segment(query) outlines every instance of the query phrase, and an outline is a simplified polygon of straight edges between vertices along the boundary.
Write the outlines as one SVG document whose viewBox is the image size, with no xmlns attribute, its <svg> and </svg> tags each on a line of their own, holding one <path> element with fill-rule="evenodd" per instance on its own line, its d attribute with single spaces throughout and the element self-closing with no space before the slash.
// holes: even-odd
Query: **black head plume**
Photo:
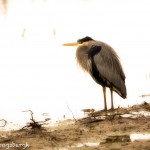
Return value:
<svg viewBox="0 0 150 150">
<path fill-rule="evenodd" d="M 87 36 L 81 39 L 77 40 L 77 42 L 81 44 L 85 42 L 87 42 L 93 40 L 91 37 Z"/>
</svg>

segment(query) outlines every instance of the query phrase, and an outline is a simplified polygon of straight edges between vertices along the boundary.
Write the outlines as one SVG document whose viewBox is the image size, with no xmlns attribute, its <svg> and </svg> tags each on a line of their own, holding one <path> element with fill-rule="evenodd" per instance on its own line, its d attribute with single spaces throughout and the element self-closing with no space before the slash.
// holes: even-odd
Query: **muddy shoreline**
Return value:
<svg viewBox="0 0 150 150">
<path fill-rule="evenodd" d="M 0 141 L 0 149 L 6 149 L 19 150 L 23 149 L 34 150 L 38 149 L 39 150 L 99 150 L 97 149 L 106 150 L 124 150 L 128 149 L 142 150 L 142 149 L 146 150 L 150 150 L 150 138 L 146 138 L 146 136 L 142 140 L 142 136 L 146 135 L 150 135 L 150 116 L 145 114 L 150 112 L 150 104 L 146 103 L 141 104 L 133 106 L 128 108 L 119 108 L 112 112 L 108 112 L 108 116 L 103 115 L 103 111 L 93 112 L 89 114 L 84 118 L 76 120 L 66 120 L 58 122 L 57 126 L 38 129 L 39 128 L 29 129 L 29 128 L 21 130 L 14 131 L 8 132 L 1 132 Z M 7 148 L 8 145 L 15 146 Z M 141 139 L 135 137 L 139 135 Z"/>
</svg>

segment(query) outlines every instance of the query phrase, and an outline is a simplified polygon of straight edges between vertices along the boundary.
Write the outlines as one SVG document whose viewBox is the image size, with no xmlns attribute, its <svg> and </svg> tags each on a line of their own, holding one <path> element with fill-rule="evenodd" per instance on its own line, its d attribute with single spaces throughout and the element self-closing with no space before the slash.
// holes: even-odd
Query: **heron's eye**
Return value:
<svg viewBox="0 0 150 150">
<path fill-rule="evenodd" d="M 78 42 L 76 43 L 82 44 L 83 43 L 80 39 L 76 41 Z"/>
</svg>

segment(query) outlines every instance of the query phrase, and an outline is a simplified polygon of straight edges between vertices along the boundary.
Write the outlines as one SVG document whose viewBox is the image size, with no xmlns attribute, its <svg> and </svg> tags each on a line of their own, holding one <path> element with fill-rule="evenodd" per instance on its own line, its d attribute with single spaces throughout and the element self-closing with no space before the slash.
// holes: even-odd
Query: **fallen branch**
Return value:
<svg viewBox="0 0 150 150">
<path fill-rule="evenodd" d="M 41 129 L 42 126 L 45 125 L 46 122 L 50 120 L 50 118 L 46 118 L 45 121 L 35 121 L 34 117 L 33 116 L 33 112 L 31 110 L 26 110 L 28 111 L 22 111 L 24 112 L 28 112 L 29 111 L 30 113 L 31 118 L 29 119 L 33 122 L 28 122 L 27 125 L 22 128 L 23 129 L 27 128 L 36 129 L 34 128 L 38 129 Z"/>
</svg>

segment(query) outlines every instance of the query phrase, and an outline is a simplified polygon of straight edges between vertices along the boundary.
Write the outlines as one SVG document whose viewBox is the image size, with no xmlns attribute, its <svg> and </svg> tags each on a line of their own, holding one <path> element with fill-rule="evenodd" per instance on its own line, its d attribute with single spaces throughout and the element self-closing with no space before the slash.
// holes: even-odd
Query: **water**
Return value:
<svg viewBox="0 0 150 150">
<path fill-rule="evenodd" d="M 71 42 L 88 35 L 94 38 L 107 42 L 115 48 L 121 59 L 127 77 L 126 81 L 128 96 L 127 100 L 123 100 L 115 93 L 114 98 L 115 107 L 121 106 L 123 107 L 143 102 L 143 99 L 140 95 L 149 93 L 150 86 L 149 71 L 149 52 L 150 46 L 149 41 L 150 35 L 148 14 L 150 14 L 147 0 L 138 2 L 134 0 L 128 5 L 129 1 L 122 1 L 116 0 L 112 2 L 93 0 L 95 1 L 71 1 L 67 0 L 61 1 L 50 1 L 14 0 L 9 0 L 7 5 L 4 5 L 5 13 L 1 12 L 0 17 L 0 103 L 1 107 L 0 112 L 0 118 L 8 120 L 8 125 L 17 124 L 22 127 L 30 118 L 29 114 L 21 112 L 27 110 L 32 110 L 37 120 L 44 120 L 43 113 L 49 113 L 52 122 L 73 117 L 70 109 L 76 118 L 85 116 L 80 110 L 86 108 L 103 109 L 103 97 L 101 87 L 94 82 L 90 76 L 81 71 L 76 63 L 75 56 L 75 48 L 69 48 L 61 47 L 62 43 Z M 108 105 L 110 108 L 110 99 L 109 90 L 107 90 Z M 149 101 L 149 98 L 144 98 L 144 100 Z M 68 109 L 67 105 L 69 106 L 70 110 Z"/>
<path fill-rule="evenodd" d="M 130 135 L 130 136 L 132 142 L 138 140 L 149 140 L 150 138 L 150 134 L 148 133 L 134 133 Z"/>
<path fill-rule="evenodd" d="M 98 142 L 86 142 L 84 143 L 80 143 L 73 146 L 71 147 L 81 147 L 86 146 L 91 147 L 95 147 L 99 146 L 100 143 Z"/>
</svg>

